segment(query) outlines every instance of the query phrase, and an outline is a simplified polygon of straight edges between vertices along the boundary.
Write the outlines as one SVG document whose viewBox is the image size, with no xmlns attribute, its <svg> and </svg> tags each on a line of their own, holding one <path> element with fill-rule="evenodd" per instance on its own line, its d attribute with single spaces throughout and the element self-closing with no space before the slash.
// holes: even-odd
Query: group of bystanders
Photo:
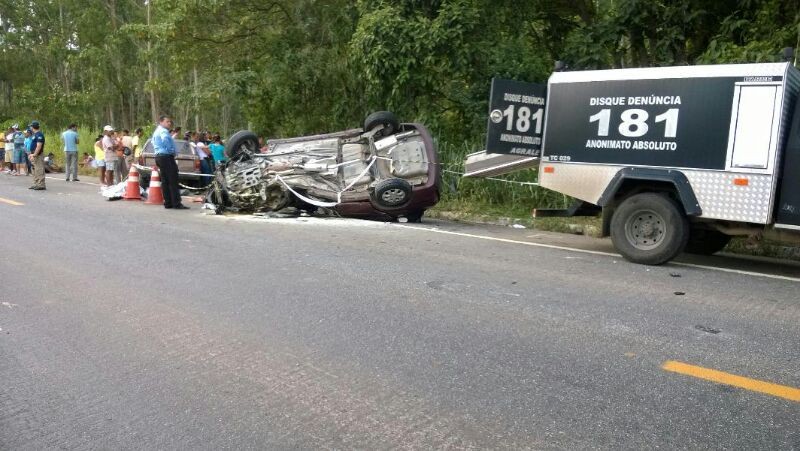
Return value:
<svg viewBox="0 0 800 451">
<path fill-rule="evenodd" d="M 29 189 L 38 190 L 45 190 L 45 169 L 44 154 L 45 138 L 38 121 L 33 121 L 23 132 L 17 124 L 12 125 L 3 136 L 4 145 L 0 147 L 0 162 L 2 162 L 2 173 L 16 176 L 33 174 L 33 184 Z"/>
<path fill-rule="evenodd" d="M 141 153 L 140 141 L 143 134 L 142 128 L 138 128 L 132 137 L 128 130 L 117 131 L 111 125 L 106 125 L 101 135 L 96 138 L 94 146 L 95 157 L 90 161 L 97 170 L 101 185 L 105 186 L 119 183 L 126 178 L 128 169 Z M 85 161 L 90 160 L 85 157 Z"/>
<path fill-rule="evenodd" d="M 80 139 L 77 125 L 73 123 L 61 135 L 65 154 L 64 163 L 65 181 L 78 182 L 78 167 L 97 168 L 100 184 L 105 187 L 124 181 L 129 167 L 141 157 L 143 128 L 136 129 L 133 136 L 126 130 L 117 131 L 110 125 L 106 125 L 94 144 L 94 156 L 85 151 L 83 159 L 79 162 L 79 149 Z M 0 168 L 2 172 L 11 175 L 33 175 L 33 184 L 30 189 L 45 190 L 45 170 L 55 168 L 53 154 L 44 158 L 45 138 L 38 121 L 33 121 L 23 132 L 16 123 L 1 137 L 4 144 L 0 146 Z M 176 152 L 175 139 L 182 135 L 179 127 L 173 128 L 171 118 L 162 115 L 152 138 L 152 142 L 156 163 L 161 175 L 165 209 L 189 209 L 182 204 L 178 180 L 178 168 L 175 160 Z M 225 161 L 224 146 L 220 135 L 207 132 L 188 132 L 182 137 L 189 142 L 194 153 L 200 158 L 201 172 L 207 175 L 212 174 L 217 164 Z"/>
</svg>

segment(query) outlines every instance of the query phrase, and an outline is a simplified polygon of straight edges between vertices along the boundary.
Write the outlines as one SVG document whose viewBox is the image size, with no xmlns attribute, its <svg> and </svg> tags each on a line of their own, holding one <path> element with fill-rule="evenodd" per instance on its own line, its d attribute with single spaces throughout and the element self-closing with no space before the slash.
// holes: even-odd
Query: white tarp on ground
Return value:
<svg viewBox="0 0 800 451">
<path fill-rule="evenodd" d="M 116 200 L 120 199 L 124 196 L 126 188 L 127 183 L 127 179 L 117 184 L 105 187 L 101 187 L 100 191 L 101 195 L 109 200 Z M 140 194 L 144 198 L 146 198 L 146 191 L 139 186 Z"/>
</svg>

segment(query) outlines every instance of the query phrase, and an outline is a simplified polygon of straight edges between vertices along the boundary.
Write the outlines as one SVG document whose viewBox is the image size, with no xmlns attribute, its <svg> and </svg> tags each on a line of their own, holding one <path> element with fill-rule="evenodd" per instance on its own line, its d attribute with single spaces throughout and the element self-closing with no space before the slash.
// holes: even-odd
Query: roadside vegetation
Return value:
<svg viewBox="0 0 800 451">
<path fill-rule="evenodd" d="M 424 122 L 436 136 L 446 173 L 442 206 L 461 211 L 495 212 L 502 217 L 528 216 L 532 208 L 564 208 L 570 199 L 529 185 L 459 178 L 465 154 L 483 149 L 490 83 L 492 76 L 545 83 L 555 60 L 563 60 L 573 69 L 615 68 L 710 63 L 777 61 L 782 47 L 798 47 L 799 0 L 527 0 L 325 0 L 150 0 L 92 2 L 87 0 L 36 1 L 6 0 L 0 10 L 0 122 L 4 125 L 42 120 L 51 151 L 60 159 L 60 133 L 71 121 L 82 125 L 80 152 L 90 152 L 96 131 L 106 124 L 132 129 L 154 123 L 156 115 L 169 112 L 184 129 L 206 129 L 228 134 L 246 127 L 268 137 L 294 136 L 356 127 L 370 111 L 389 109 L 405 120 Z M 524 171 L 504 177 L 517 182 L 535 182 L 536 171 Z"/>
</svg>

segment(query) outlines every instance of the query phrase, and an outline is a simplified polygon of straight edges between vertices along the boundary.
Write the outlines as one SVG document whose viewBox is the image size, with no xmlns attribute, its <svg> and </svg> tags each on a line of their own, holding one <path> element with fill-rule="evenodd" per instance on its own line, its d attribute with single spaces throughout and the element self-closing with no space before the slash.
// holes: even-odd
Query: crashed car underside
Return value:
<svg viewBox="0 0 800 451">
<path fill-rule="evenodd" d="M 225 150 L 229 162 L 218 166 L 205 199 L 220 213 L 225 210 L 254 212 L 275 211 L 290 207 L 313 211 L 324 209 L 342 216 L 420 219 L 425 210 L 438 202 L 441 176 L 435 147 L 427 129 L 419 124 L 400 124 L 390 112 L 379 112 L 368 116 L 363 128 L 322 135 L 267 141 L 267 153 L 259 153 L 257 136 L 249 131 L 239 131 L 229 139 Z"/>
</svg>

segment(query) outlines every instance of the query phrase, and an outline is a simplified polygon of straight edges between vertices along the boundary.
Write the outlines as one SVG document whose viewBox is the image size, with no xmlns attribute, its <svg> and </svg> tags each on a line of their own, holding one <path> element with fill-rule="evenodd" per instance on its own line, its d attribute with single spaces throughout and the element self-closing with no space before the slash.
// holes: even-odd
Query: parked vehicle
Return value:
<svg viewBox="0 0 800 451">
<path fill-rule="evenodd" d="M 629 261 L 655 265 L 665 263 L 683 252 L 711 254 L 721 250 L 733 236 L 767 237 L 800 243 L 800 72 L 791 63 L 771 63 L 560 72 L 552 73 L 547 87 L 530 85 L 530 91 L 546 91 L 546 105 L 524 92 L 493 91 L 493 104 L 502 105 L 490 111 L 490 127 L 503 127 L 503 140 L 514 143 L 515 151 L 496 156 L 481 152 L 469 156 L 466 165 L 468 175 L 495 175 L 539 163 L 539 185 L 579 200 L 570 210 L 536 210 L 536 216 L 603 215 L 603 235 L 610 235 L 617 250 Z M 540 144 L 540 149 L 526 149 L 524 143 Z M 525 117 L 517 116 L 525 108 Z"/>
<path fill-rule="evenodd" d="M 201 177 L 200 158 L 193 151 L 189 141 L 175 139 L 176 153 L 176 161 L 179 172 L 179 181 L 184 184 L 191 186 L 198 186 L 204 177 Z M 154 150 L 150 138 L 145 143 L 137 163 L 143 167 L 140 170 L 140 183 L 145 189 L 149 184 L 151 169 L 156 166 Z"/>
<path fill-rule="evenodd" d="M 400 123 L 391 112 L 380 112 L 369 115 L 362 128 L 314 136 L 267 140 L 267 153 L 259 153 L 258 137 L 250 131 L 240 131 L 229 138 L 225 150 L 228 162 L 217 166 L 214 180 L 207 193 L 207 201 L 215 205 L 218 212 L 228 209 L 243 211 L 276 211 L 291 206 L 307 210 L 328 209 L 344 216 L 392 220 L 398 218 L 419 222 L 426 210 L 438 202 L 441 177 L 435 145 L 428 130 L 422 124 Z"/>
</svg>

